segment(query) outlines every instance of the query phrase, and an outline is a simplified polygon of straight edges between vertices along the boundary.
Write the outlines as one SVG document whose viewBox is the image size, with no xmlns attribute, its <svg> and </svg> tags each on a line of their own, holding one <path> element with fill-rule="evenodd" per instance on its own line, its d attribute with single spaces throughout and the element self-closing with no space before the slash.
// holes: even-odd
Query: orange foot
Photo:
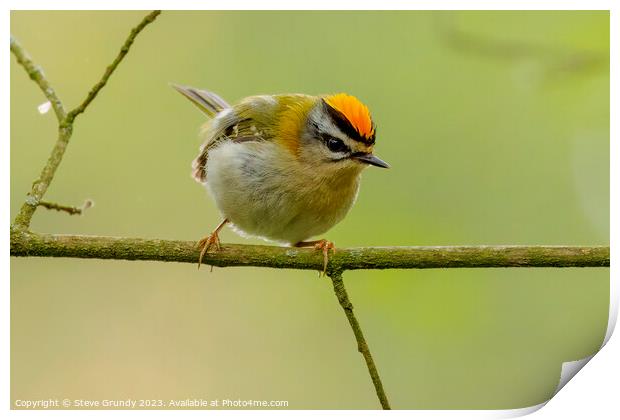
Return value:
<svg viewBox="0 0 620 420">
<path fill-rule="evenodd" d="M 222 228 L 228 221 L 227 218 L 218 225 L 218 226 L 212 233 L 207 236 L 203 238 L 198 242 L 197 246 L 201 248 L 198 264 L 198 268 L 200 268 L 204 255 L 213 245 L 217 251 L 221 251 L 221 246 L 219 238 L 219 232 Z"/>
<path fill-rule="evenodd" d="M 334 243 L 325 239 L 314 241 L 299 242 L 293 246 L 298 247 L 314 247 L 315 250 L 322 250 L 323 255 L 324 259 L 323 264 L 323 270 L 321 274 L 325 277 L 328 261 L 328 253 L 330 249 L 335 255 L 336 249 Z"/>
</svg>

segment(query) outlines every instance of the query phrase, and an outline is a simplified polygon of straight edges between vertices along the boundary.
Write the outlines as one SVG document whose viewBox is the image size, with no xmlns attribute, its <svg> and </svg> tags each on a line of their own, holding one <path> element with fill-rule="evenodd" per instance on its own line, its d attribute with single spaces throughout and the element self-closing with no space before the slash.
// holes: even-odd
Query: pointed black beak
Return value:
<svg viewBox="0 0 620 420">
<path fill-rule="evenodd" d="M 389 164 L 384 161 L 376 156 L 372 154 L 363 154 L 365 155 L 356 156 L 355 158 L 360 161 L 377 167 L 384 168 L 390 168 Z"/>
</svg>

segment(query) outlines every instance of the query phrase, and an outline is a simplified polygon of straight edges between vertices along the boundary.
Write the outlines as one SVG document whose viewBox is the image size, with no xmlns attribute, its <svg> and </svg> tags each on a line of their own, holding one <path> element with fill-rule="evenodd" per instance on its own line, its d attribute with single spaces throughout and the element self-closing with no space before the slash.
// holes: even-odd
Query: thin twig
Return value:
<svg viewBox="0 0 620 420">
<path fill-rule="evenodd" d="M 28 53 L 18 42 L 15 38 L 11 36 L 11 51 L 30 77 L 39 86 L 53 106 L 59 123 L 57 140 L 48 159 L 39 176 L 32 184 L 32 188 L 14 221 L 14 227 L 18 229 L 27 230 L 35 212 L 54 177 L 56 171 L 61 162 L 73 131 L 73 123 L 76 116 L 84 111 L 88 105 L 97 95 L 128 51 L 138 34 L 159 15 L 160 11 L 155 11 L 146 16 L 130 33 L 119 54 L 113 62 L 106 70 L 102 78 L 91 90 L 82 104 L 67 114 L 64 109 L 63 104 L 46 78 L 41 68 L 33 62 Z"/>
<path fill-rule="evenodd" d="M 391 408 L 374 361 L 369 349 L 358 321 L 353 312 L 353 306 L 350 301 L 342 279 L 342 271 L 334 271 L 329 274 L 333 284 L 334 291 L 338 300 L 346 315 L 357 342 L 359 352 L 363 355 L 377 395 L 383 409 L 388 410 Z"/>
<path fill-rule="evenodd" d="M 130 33 L 113 62 L 108 66 L 100 80 L 92 87 L 87 96 L 80 105 L 67 114 L 67 119 L 70 123 L 80 114 L 84 112 L 88 106 L 95 98 L 108 81 L 110 77 L 127 54 L 136 37 L 146 26 L 153 22 L 162 11 L 157 10 L 148 14 L 137 26 L 132 29 Z"/>
<path fill-rule="evenodd" d="M 63 205 L 56 203 L 44 201 L 40 201 L 38 205 L 47 209 L 65 212 L 71 215 L 81 215 L 86 209 L 91 208 L 93 204 L 92 200 L 85 200 L 82 206 L 78 207 L 74 206 L 69 206 Z"/>
<path fill-rule="evenodd" d="M 577 247 L 551 246 L 438 246 L 434 247 L 392 247 L 340 248 L 336 254 L 330 257 L 328 271 L 353 270 L 359 269 L 424 268 L 538 267 L 609 267 L 609 246 Z M 11 256 L 60 257 L 179 262 L 197 264 L 200 251 L 195 242 L 151 239 L 66 235 L 37 234 L 14 229 L 11 233 Z M 222 244 L 221 251 L 205 253 L 203 263 L 220 267 L 235 266 L 246 266 L 303 269 L 323 271 L 323 255 L 311 249 L 250 245 Z"/>
<path fill-rule="evenodd" d="M 52 106 L 60 124 L 66 117 L 66 112 L 61 101 L 47 79 L 41 67 L 35 64 L 29 54 L 11 34 L 10 41 L 10 49 L 17 61 L 24 69 L 28 75 L 39 87 Z"/>
</svg>

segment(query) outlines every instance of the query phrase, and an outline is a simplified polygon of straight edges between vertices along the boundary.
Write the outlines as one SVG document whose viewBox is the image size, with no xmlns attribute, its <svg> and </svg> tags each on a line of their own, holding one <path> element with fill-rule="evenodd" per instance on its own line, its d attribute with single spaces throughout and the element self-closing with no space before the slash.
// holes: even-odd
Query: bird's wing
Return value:
<svg viewBox="0 0 620 420">
<path fill-rule="evenodd" d="M 212 92 L 187 86 L 172 84 L 172 87 L 196 105 L 200 110 L 212 119 L 203 127 L 202 134 L 204 141 L 200 149 L 200 153 L 193 162 L 193 177 L 200 183 L 206 182 L 206 169 L 209 151 L 225 141 L 243 142 L 268 140 L 274 138 L 273 114 L 278 107 L 278 103 L 273 96 L 265 95 L 253 96 L 246 98 L 233 107 L 218 95 Z M 305 95 L 281 95 L 294 98 L 309 98 Z"/>
<path fill-rule="evenodd" d="M 192 175 L 199 183 L 205 183 L 207 179 L 206 173 L 206 169 L 210 151 L 225 141 L 241 142 L 258 141 L 262 141 L 272 138 L 273 134 L 270 130 L 266 130 L 261 118 L 254 112 L 248 112 L 243 103 L 219 113 L 215 118 L 207 123 L 203 128 L 202 135 L 204 142 L 201 147 L 199 154 L 193 162 L 192 166 L 193 170 Z"/>
</svg>

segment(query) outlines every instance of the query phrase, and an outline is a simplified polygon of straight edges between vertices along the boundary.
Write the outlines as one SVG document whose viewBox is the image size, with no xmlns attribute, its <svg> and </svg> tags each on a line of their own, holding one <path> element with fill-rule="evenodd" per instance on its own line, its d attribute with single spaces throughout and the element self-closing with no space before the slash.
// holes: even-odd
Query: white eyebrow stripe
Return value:
<svg viewBox="0 0 620 420">
<path fill-rule="evenodd" d="M 319 132 L 322 133 L 327 134 L 340 139 L 344 141 L 350 149 L 352 140 L 335 125 L 330 116 L 320 111 L 320 109 L 315 109 L 311 115 L 312 120 L 314 121 Z"/>
</svg>

